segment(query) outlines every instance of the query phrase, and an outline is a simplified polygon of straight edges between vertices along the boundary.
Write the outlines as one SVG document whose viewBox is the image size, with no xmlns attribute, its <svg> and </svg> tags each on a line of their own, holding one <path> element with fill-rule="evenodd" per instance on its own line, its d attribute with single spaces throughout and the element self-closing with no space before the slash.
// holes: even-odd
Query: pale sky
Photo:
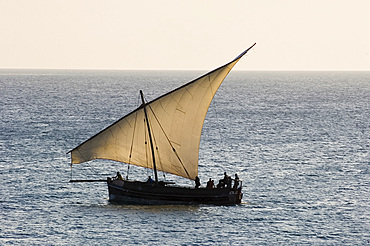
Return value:
<svg viewBox="0 0 370 246">
<path fill-rule="evenodd" d="M 172 70 L 210 70 L 229 62 L 254 43 L 258 44 L 236 65 L 235 70 L 370 70 L 370 0 L 222 0 L 181 0 L 137 0 L 133 1 L 117 0 L 0 0 L 0 68 L 98 69 L 145 70 L 149 69 Z"/>
</svg>

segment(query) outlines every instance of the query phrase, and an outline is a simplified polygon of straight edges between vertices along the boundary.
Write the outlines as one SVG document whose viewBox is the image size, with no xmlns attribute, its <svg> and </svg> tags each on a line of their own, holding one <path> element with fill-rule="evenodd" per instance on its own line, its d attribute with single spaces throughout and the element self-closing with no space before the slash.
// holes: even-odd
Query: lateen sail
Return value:
<svg viewBox="0 0 370 246">
<path fill-rule="evenodd" d="M 253 45 L 231 62 L 206 74 L 201 77 L 186 84 L 146 104 L 145 105 L 147 112 L 153 138 L 157 170 L 173 174 L 187 178 L 194 179 L 198 174 L 198 165 L 199 147 L 202 129 L 205 117 L 209 106 L 217 90 L 227 75 L 233 67 L 254 45 Z M 108 159 L 153 169 L 147 128 L 146 125 L 143 105 L 72 150 L 71 153 L 72 164 L 77 164 L 96 159 Z"/>
</svg>

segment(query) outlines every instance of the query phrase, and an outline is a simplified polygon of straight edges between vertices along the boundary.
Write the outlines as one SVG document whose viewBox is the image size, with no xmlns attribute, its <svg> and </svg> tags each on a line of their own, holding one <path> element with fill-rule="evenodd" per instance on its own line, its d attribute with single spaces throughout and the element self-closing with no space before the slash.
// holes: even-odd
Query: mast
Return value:
<svg viewBox="0 0 370 246">
<path fill-rule="evenodd" d="M 140 90 L 140 93 L 143 105 L 142 103 L 143 110 L 144 108 L 145 119 L 147 126 L 150 143 L 151 150 L 153 163 L 153 168 L 155 176 L 155 182 L 157 186 L 158 184 L 158 179 L 156 165 L 155 158 L 155 154 L 153 145 L 153 141 L 152 139 L 150 127 L 147 115 L 146 106 L 146 104 L 144 100 L 144 96 L 142 90 Z"/>
</svg>

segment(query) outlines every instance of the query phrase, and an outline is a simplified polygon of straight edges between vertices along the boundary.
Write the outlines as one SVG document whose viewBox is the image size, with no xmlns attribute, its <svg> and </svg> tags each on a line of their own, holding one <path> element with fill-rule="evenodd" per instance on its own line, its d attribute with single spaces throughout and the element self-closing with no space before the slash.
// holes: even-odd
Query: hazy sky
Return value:
<svg viewBox="0 0 370 246">
<path fill-rule="evenodd" d="M 236 0 L 223 1 L 183 0 L 150 0 L 146 1 L 104 0 L 99 1 L 87 0 L 0 0 L 0 68 L 125 69 L 176 69 L 209 70 L 224 64 L 256 42 L 257 46 L 234 68 L 240 70 L 370 70 L 370 0 Z"/>
</svg>

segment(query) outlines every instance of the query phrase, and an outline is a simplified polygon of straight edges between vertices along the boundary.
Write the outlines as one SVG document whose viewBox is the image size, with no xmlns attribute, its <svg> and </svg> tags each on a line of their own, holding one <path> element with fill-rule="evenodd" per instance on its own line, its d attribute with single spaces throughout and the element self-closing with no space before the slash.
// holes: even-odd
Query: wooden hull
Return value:
<svg viewBox="0 0 370 246">
<path fill-rule="evenodd" d="M 113 180 L 109 178 L 107 179 L 109 194 L 109 201 L 114 203 L 125 204 L 203 204 L 226 205 L 240 204 L 242 197 L 241 186 L 239 189 L 225 188 L 217 188 L 211 189 L 201 188 L 200 189 L 172 186 L 161 183 L 157 185 L 151 184 L 145 182 L 133 181 Z"/>
</svg>

